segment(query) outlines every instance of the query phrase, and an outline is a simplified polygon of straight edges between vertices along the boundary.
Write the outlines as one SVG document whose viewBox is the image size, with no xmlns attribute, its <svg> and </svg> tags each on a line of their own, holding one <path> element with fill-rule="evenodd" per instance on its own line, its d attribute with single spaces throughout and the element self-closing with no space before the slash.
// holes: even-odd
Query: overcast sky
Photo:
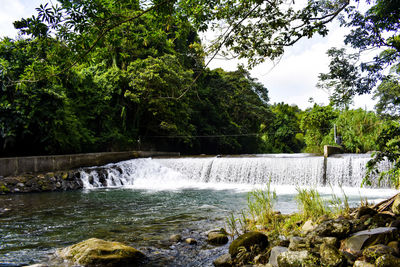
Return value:
<svg viewBox="0 0 400 267">
<path fill-rule="evenodd" d="M 345 29 L 332 25 L 330 32 L 326 38 L 317 37 L 300 41 L 292 47 L 287 49 L 285 54 L 278 64 L 274 65 L 270 62 L 265 63 L 258 66 L 251 71 L 252 76 L 256 78 L 268 89 L 271 103 L 280 102 L 284 102 L 290 104 L 295 104 L 304 109 L 312 105 L 308 101 L 311 96 L 317 103 L 328 104 L 328 94 L 322 90 L 316 87 L 318 80 L 318 74 L 327 71 L 329 60 L 326 54 L 327 49 L 333 46 L 338 47 L 343 47 L 343 37 Z M 42 4 L 50 2 L 46 0 L 0 0 L 0 36 L 16 37 L 17 32 L 13 27 L 12 22 L 16 20 L 36 14 L 35 8 Z M 213 59 L 210 65 L 211 68 L 221 67 L 226 70 L 234 70 L 239 62 Z M 370 95 L 355 97 L 355 106 L 372 110 L 374 105 Z"/>
</svg>

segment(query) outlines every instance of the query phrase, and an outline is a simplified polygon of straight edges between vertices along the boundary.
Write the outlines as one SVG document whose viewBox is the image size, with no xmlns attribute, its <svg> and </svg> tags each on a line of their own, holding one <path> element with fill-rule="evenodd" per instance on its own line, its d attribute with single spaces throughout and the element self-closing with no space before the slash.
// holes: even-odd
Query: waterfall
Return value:
<svg viewBox="0 0 400 267">
<path fill-rule="evenodd" d="M 325 186 L 325 176 L 327 185 L 353 187 L 360 187 L 366 171 L 366 163 L 370 159 L 370 155 L 340 155 L 327 158 L 326 166 L 324 166 L 324 157 L 304 154 L 279 154 L 275 155 L 246 156 L 234 157 L 193 157 L 142 159 L 135 159 L 98 167 L 87 168 L 81 171 L 81 178 L 85 188 L 112 187 L 168 189 L 183 187 L 195 187 L 220 184 L 253 185 L 264 185 L 269 182 L 273 185 L 318 186 Z M 380 170 L 387 170 L 391 167 L 387 161 L 379 166 Z M 387 182 L 380 185 L 388 186 Z"/>
<path fill-rule="evenodd" d="M 332 185 L 342 185 L 354 187 L 360 187 L 367 171 L 366 166 L 367 162 L 371 159 L 369 154 L 337 154 L 339 155 L 334 155 L 328 158 L 327 162 L 327 166 L 326 173 L 328 182 Z M 389 170 L 392 165 L 389 161 L 383 161 L 378 166 L 378 170 L 381 171 Z M 379 175 L 374 175 L 370 178 L 374 186 L 378 186 L 377 181 Z M 384 181 L 379 185 L 382 187 L 389 187 L 388 181 Z"/>
</svg>

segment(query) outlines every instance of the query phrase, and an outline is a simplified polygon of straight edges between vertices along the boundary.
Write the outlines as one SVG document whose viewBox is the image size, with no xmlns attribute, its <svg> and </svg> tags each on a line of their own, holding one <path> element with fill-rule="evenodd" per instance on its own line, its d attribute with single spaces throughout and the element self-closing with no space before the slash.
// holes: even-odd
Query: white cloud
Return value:
<svg viewBox="0 0 400 267">
<path fill-rule="evenodd" d="M 13 26 L 13 22 L 22 18 L 30 17 L 36 13 L 35 7 L 36 9 L 40 4 L 44 4 L 51 1 L 41 0 L 0 0 L 0 37 L 8 37 L 12 38 L 16 36 L 18 32 Z"/>
</svg>

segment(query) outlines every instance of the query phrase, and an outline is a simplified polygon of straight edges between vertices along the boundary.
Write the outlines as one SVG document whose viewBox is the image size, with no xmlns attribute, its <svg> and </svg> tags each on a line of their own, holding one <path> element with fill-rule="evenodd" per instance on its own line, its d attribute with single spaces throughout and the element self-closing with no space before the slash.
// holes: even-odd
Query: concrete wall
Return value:
<svg viewBox="0 0 400 267">
<path fill-rule="evenodd" d="M 165 156 L 179 156 L 179 153 L 169 152 L 158 152 L 136 151 L 127 151 L 125 152 L 108 152 L 100 153 L 78 154 L 65 155 L 45 156 L 24 157 L 6 158 L 0 158 L 0 176 L 7 177 L 7 176 L 18 175 L 26 173 L 31 173 L 48 172 L 66 170 L 82 167 L 97 166 L 117 162 L 134 158 Z"/>
<path fill-rule="evenodd" d="M 324 156 L 325 158 L 328 157 L 333 154 L 339 154 L 343 153 L 343 151 L 342 147 L 338 146 L 334 146 L 326 145 L 324 147 Z"/>
</svg>

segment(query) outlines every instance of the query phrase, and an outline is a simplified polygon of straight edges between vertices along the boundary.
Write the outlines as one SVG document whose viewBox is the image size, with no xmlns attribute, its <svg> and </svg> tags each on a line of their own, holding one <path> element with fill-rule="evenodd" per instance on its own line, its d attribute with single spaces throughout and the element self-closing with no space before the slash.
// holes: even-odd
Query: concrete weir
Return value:
<svg viewBox="0 0 400 267">
<path fill-rule="evenodd" d="M 13 176 L 28 173 L 33 173 L 50 172 L 68 170 L 83 167 L 98 166 L 130 159 L 137 158 L 164 156 L 179 156 L 179 153 L 171 152 L 145 151 L 126 151 L 124 152 L 105 152 L 99 153 L 77 154 L 63 155 L 41 156 L 24 157 L 0 158 L 0 177 Z"/>
</svg>

